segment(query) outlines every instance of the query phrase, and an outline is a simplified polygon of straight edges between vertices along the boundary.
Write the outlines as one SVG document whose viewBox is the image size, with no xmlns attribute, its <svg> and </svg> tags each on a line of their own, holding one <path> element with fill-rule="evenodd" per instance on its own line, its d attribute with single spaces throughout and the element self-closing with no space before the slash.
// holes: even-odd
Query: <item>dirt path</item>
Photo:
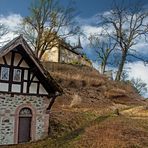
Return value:
<svg viewBox="0 0 148 148">
<path fill-rule="evenodd" d="M 144 106 L 137 106 L 135 107 L 131 107 L 133 108 L 126 109 L 122 111 L 121 112 L 122 115 L 131 116 L 129 117 L 140 119 L 148 119 L 148 109 Z"/>
</svg>

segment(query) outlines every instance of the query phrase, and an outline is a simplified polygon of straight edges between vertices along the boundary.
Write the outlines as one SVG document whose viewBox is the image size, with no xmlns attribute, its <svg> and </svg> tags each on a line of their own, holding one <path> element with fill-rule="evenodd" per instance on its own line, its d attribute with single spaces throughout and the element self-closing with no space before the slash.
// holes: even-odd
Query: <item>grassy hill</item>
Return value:
<svg viewBox="0 0 148 148">
<path fill-rule="evenodd" d="M 58 97 L 51 110 L 50 117 L 49 137 L 39 141 L 33 142 L 26 144 L 11 146 L 9 147 L 16 148 L 59 148 L 124 148 L 144 148 L 148 147 L 148 101 L 136 94 L 133 88 L 129 85 L 125 84 L 122 82 L 115 82 L 110 80 L 103 75 L 99 74 L 95 69 L 83 66 L 76 66 L 63 64 L 49 63 L 44 63 L 45 66 L 51 74 L 61 86 L 65 92 L 62 96 Z"/>
<path fill-rule="evenodd" d="M 97 71 L 95 69 L 83 66 L 77 66 L 64 64 L 60 64 L 52 63 L 54 64 L 46 63 L 44 64 L 53 77 L 54 77 L 64 90 L 65 94 L 57 99 L 57 103 L 58 101 L 60 106 L 62 105 L 60 104 L 67 105 L 81 107 L 88 108 L 92 107 L 99 108 L 97 107 L 106 108 L 113 106 L 116 106 L 116 104 L 125 105 L 136 105 L 143 104 L 144 102 L 142 98 L 143 97 L 140 97 L 130 85 L 124 84 L 124 82 L 117 82 L 110 80 L 106 77 L 102 75 Z M 74 103 L 74 100 L 78 100 L 79 101 Z"/>
</svg>

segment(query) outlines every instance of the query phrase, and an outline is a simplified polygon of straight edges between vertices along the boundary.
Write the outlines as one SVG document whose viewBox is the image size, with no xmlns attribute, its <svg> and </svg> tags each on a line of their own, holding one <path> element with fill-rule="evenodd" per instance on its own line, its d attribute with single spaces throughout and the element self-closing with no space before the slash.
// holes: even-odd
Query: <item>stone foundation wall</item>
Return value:
<svg viewBox="0 0 148 148">
<path fill-rule="evenodd" d="M 32 117 L 34 121 L 31 122 L 33 122 L 31 128 L 31 136 L 32 140 L 37 140 L 45 137 L 48 133 L 48 122 L 49 116 L 50 115 L 46 114 L 46 109 L 49 103 L 49 99 L 46 97 L 26 96 L 19 95 L 15 95 L 12 97 L 8 94 L 0 94 L 0 145 L 9 144 L 15 144 L 17 143 L 18 135 L 18 121 L 19 119 L 17 111 L 20 111 L 18 110 L 25 107 L 29 107 L 33 112 L 33 117 Z"/>
</svg>

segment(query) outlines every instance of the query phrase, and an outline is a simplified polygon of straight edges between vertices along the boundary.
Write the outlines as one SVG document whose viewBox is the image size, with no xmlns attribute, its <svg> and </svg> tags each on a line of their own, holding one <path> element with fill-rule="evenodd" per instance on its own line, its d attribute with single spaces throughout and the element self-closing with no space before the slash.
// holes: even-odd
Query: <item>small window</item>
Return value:
<svg viewBox="0 0 148 148">
<path fill-rule="evenodd" d="M 7 67 L 1 67 L 1 80 L 9 80 L 9 68 Z"/>
<path fill-rule="evenodd" d="M 17 81 L 20 82 L 21 80 L 21 71 L 22 73 L 21 69 L 14 69 L 13 76 L 13 81 Z"/>
</svg>

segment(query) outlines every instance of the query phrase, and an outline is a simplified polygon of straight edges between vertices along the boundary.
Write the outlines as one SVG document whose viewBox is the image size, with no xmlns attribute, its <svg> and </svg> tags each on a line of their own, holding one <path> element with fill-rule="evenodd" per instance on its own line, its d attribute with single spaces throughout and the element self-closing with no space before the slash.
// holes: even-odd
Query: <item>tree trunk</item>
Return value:
<svg viewBox="0 0 148 148">
<path fill-rule="evenodd" d="M 102 68 L 103 75 L 105 73 L 106 65 L 104 62 L 103 69 Z"/>
<path fill-rule="evenodd" d="M 104 74 L 106 70 L 107 60 L 108 59 L 105 59 L 103 65 L 103 74 Z"/>
<path fill-rule="evenodd" d="M 101 73 L 104 74 L 105 73 L 106 65 L 106 61 L 103 60 L 101 64 Z"/>
<path fill-rule="evenodd" d="M 42 49 L 39 54 L 38 57 L 38 58 L 40 61 L 42 57 L 45 52 L 46 51 Z"/>
<path fill-rule="evenodd" d="M 125 65 L 126 57 L 127 55 L 125 50 L 121 50 L 123 51 L 122 54 L 121 62 L 120 62 L 116 76 L 115 80 L 118 81 L 122 80 L 121 79 L 121 76 L 123 71 L 124 63 Z"/>
</svg>

